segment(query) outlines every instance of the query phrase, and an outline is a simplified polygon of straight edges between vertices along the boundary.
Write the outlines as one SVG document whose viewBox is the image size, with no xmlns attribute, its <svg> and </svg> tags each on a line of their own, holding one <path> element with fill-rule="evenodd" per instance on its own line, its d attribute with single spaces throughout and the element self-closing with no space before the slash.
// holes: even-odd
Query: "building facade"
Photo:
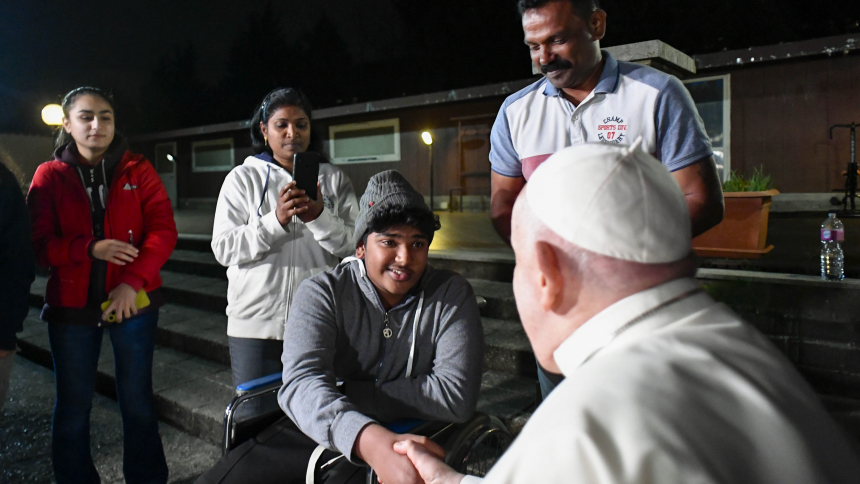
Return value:
<svg viewBox="0 0 860 484">
<path fill-rule="evenodd" d="M 780 192 L 820 193 L 841 190 L 849 154 L 848 131 L 835 131 L 832 141 L 829 137 L 829 126 L 860 121 L 860 40 L 844 36 L 689 57 L 658 41 L 608 48 L 617 58 L 645 63 L 681 77 L 696 102 L 710 136 L 724 177 L 732 170 L 748 174 L 758 167 L 771 176 Z M 508 95 L 536 80 L 532 78 L 507 83 L 316 110 L 313 129 L 321 130 L 332 159 L 349 175 L 359 196 L 372 175 L 385 169 L 397 169 L 426 196 L 431 195 L 431 153 L 432 157 L 432 188 L 435 209 L 488 210 L 490 185 L 489 132 L 499 107 Z M 172 194 L 183 205 L 200 201 L 213 202 L 228 171 L 252 154 L 248 121 L 237 122 L 131 137 L 132 148 L 152 160 Z M 432 151 L 420 136 L 425 130 L 432 135 Z"/>
</svg>

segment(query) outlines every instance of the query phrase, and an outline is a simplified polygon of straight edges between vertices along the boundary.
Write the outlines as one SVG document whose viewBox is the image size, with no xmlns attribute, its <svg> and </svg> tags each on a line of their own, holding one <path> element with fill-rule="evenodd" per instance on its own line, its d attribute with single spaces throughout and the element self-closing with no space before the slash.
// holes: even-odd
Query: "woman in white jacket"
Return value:
<svg viewBox="0 0 860 484">
<path fill-rule="evenodd" d="M 255 153 L 227 175 L 218 197 L 211 247 L 219 263 L 228 267 L 228 332 L 234 386 L 281 370 L 282 343 L 289 300 L 300 282 L 313 275 L 336 266 L 342 258 L 354 254 L 351 239 L 358 210 L 355 194 L 350 181 L 344 173 L 329 163 L 320 164 L 317 202 L 312 201 L 303 190 L 296 189 L 291 175 L 295 153 L 310 151 L 322 153 L 322 139 L 311 131 L 311 107 L 307 98 L 295 89 L 286 88 L 271 91 L 256 110 L 251 122 L 251 136 Z M 299 221 L 293 223 L 294 214 Z"/>
</svg>

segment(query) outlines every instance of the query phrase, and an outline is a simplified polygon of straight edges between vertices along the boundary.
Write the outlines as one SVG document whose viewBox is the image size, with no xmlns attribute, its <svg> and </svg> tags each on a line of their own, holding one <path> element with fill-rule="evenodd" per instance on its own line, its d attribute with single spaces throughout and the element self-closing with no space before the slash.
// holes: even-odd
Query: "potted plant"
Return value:
<svg viewBox="0 0 860 484">
<path fill-rule="evenodd" d="M 772 250 L 774 245 L 766 246 L 766 240 L 770 205 L 773 196 L 779 193 L 774 187 L 770 175 L 765 175 L 759 166 L 748 179 L 733 171 L 723 187 L 725 206 L 725 214 L 721 223 L 693 239 L 692 244 L 697 255 L 701 257 L 758 258 Z"/>
</svg>

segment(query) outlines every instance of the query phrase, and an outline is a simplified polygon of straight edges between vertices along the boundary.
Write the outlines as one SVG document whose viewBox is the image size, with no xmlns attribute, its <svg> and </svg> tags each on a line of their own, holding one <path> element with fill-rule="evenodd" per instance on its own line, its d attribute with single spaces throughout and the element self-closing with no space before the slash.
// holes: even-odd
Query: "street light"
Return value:
<svg viewBox="0 0 860 484">
<path fill-rule="evenodd" d="M 61 106 L 57 104 L 48 104 L 42 109 L 41 114 L 42 119 L 44 123 L 50 126 L 57 126 L 62 125 L 62 122 L 64 114 Z"/>
<path fill-rule="evenodd" d="M 433 140 L 430 131 L 424 131 L 421 135 L 423 142 L 427 145 L 429 149 L 429 153 L 428 157 L 429 159 L 430 173 L 430 208 L 432 212 L 434 209 L 434 199 L 433 166 L 433 148 L 432 144 Z"/>
</svg>

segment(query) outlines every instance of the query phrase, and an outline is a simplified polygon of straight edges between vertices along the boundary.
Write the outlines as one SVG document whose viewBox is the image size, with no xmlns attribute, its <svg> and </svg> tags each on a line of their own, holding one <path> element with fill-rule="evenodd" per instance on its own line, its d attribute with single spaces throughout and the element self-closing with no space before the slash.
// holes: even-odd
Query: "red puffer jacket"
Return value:
<svg viewBox="0 0 860 484">
<path fill-rule="evenodd" d="M 27 197 L 32 223 L 32 240 L 38 264 L 51 267 L 46 294 L 46 301 L 51 307 L 82 308 L 86 305 L 91 265 L 88 248 L 94 241 L 90 202 L 77 170 L 71 165 L 55 159 L 42 164 L 37 168 Z M 126 283 L 137 291 L 142 288 L 149 292 L 161 286 L 160 269 L 172 253 L 177 240 L 177 232 L 169 198 L 154 168 L 142 155 L 125 151 L 114 172 L 109 190 L 105 218 L 105 238 L 128 242 L 130 230 L 134 244 L 139 250 L 139 255 L 134 261 L 123 266 L 109 263 L 106 278 L 106 289 L 108 293 L 121 283 Z"/>
</svg>

